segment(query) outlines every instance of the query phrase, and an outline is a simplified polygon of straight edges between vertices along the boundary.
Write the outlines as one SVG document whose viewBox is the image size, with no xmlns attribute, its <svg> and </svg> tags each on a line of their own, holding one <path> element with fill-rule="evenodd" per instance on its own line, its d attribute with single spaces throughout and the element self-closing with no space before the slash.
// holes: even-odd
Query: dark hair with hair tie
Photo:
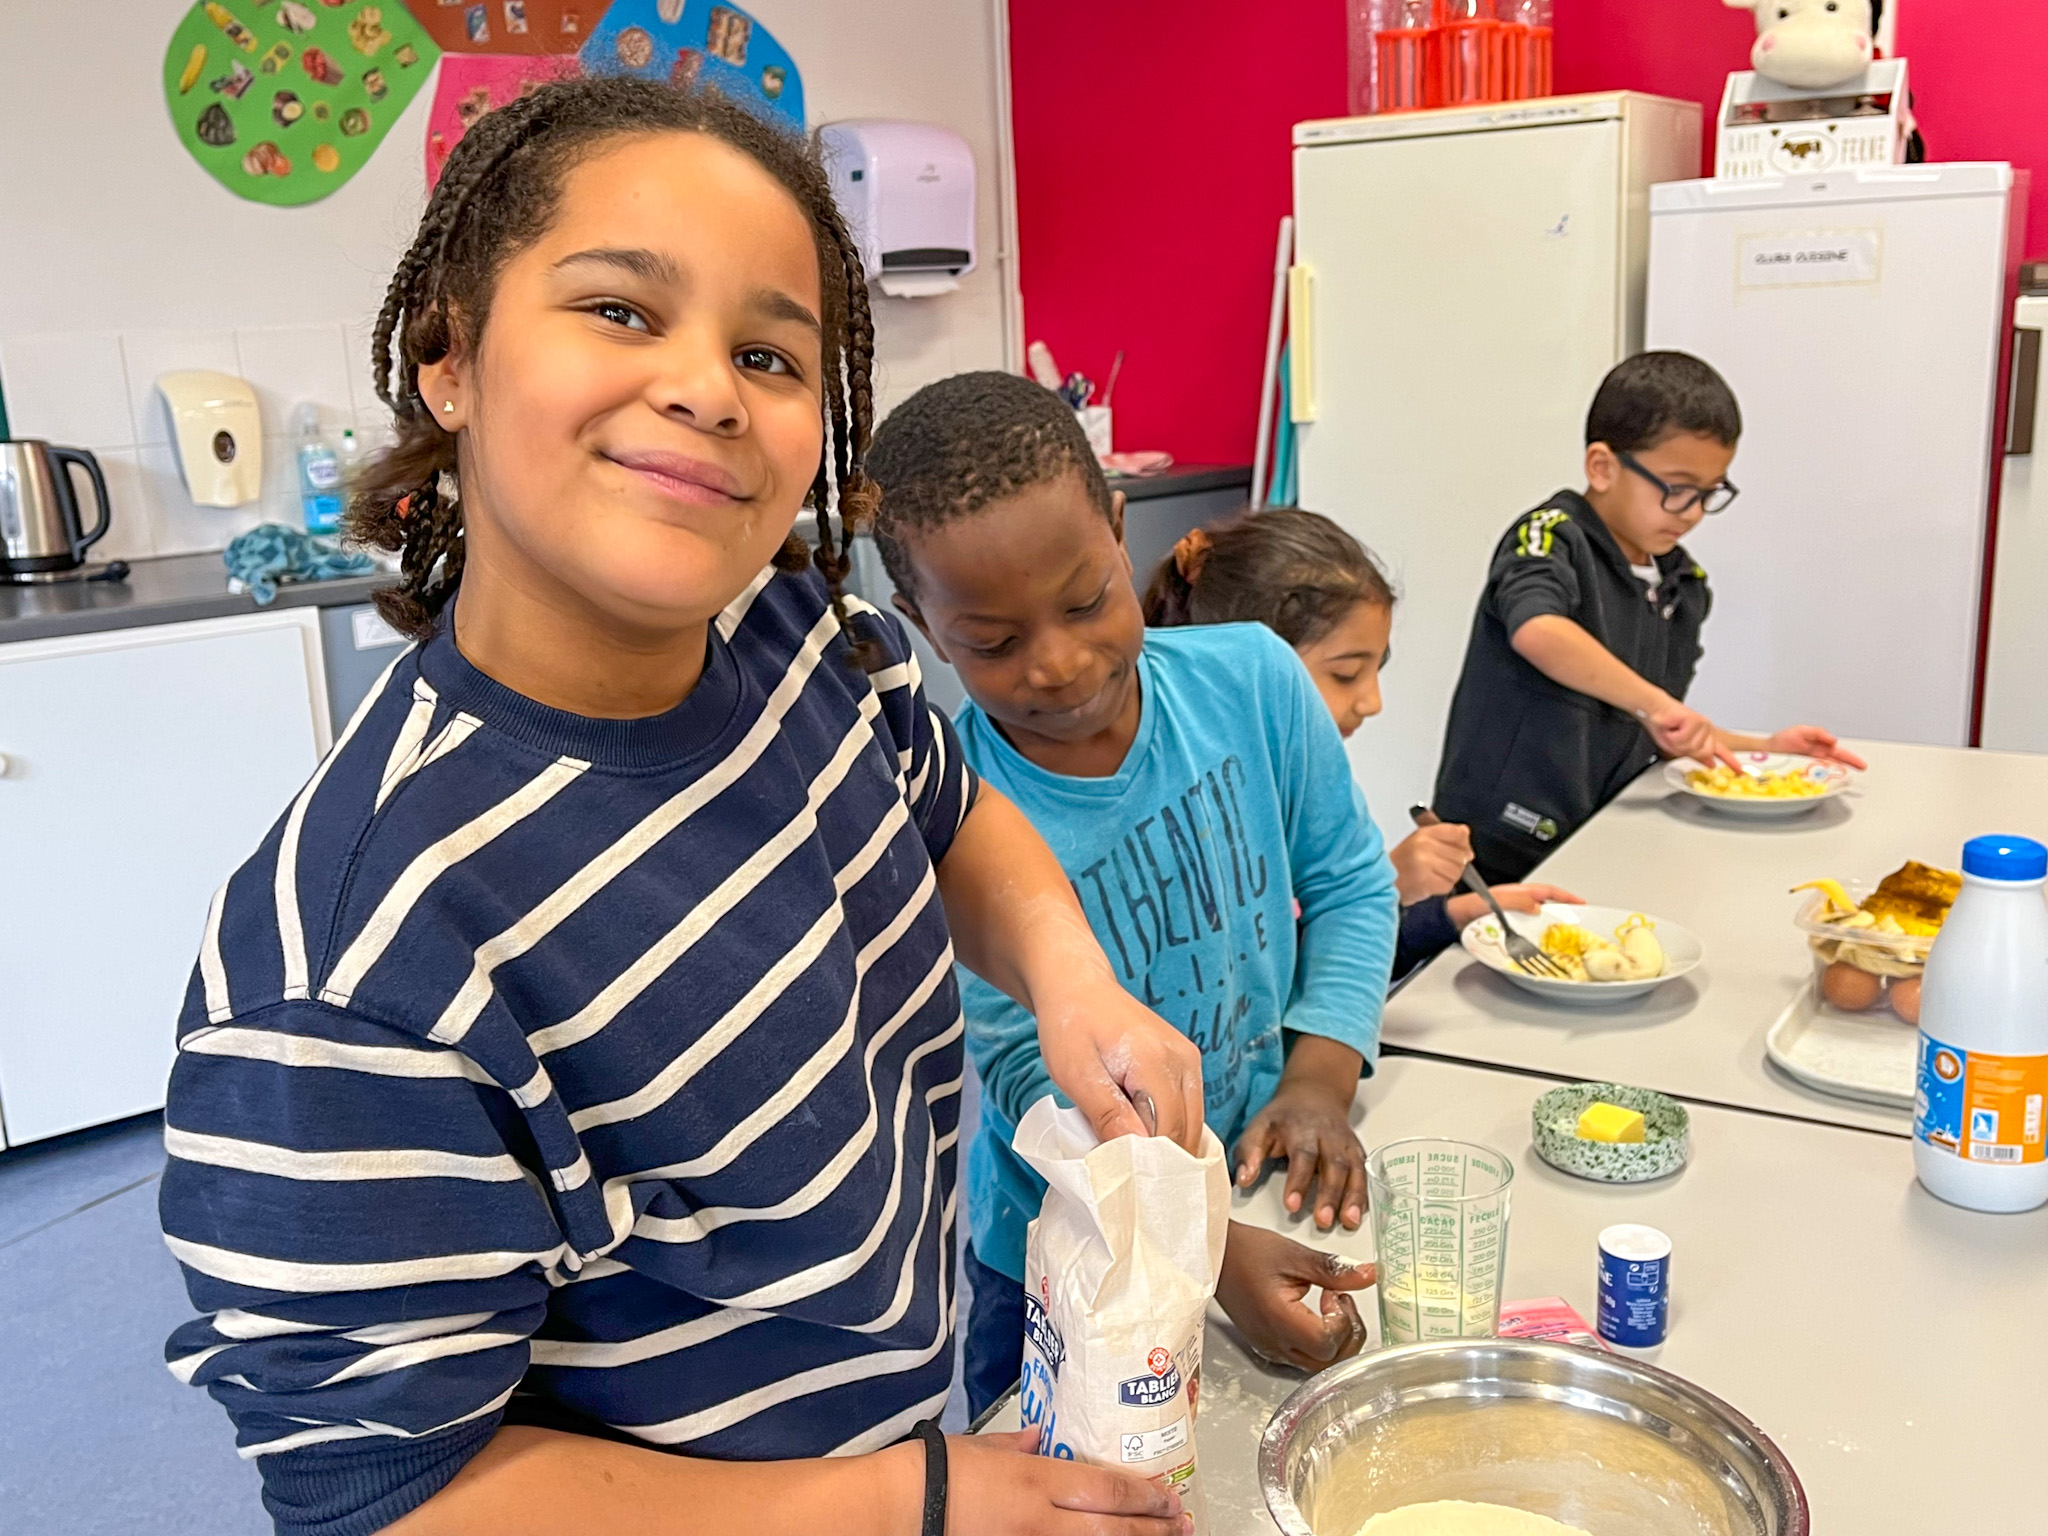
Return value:
<svg viewBox="0 0 2048 1536">
<path fill-rule="evenodd" d="M 1376 560 L 1356 539 L 1326 517 L 1296 507 L 1245 513 L 1186 535 L 1156 570 L 1142 599 L 1145 622 L 1152 627 L 1237 622 L 1262 622 L 1296 648 L 1321 640 L 1360 602 L 1392 608 L 1396 595 Z"/>
<path fill-rule="evenodd" d="M 826 445 L 808 500 L 816 519 L 816 550 L 794 533 L 774 558 L 778 568 L 795 572 L 812 563 L 826 580 L 832 606 L 857 658 L 868 665 L 877 649 L 851 629 L 843 595 L 853 535 L 872 521 L 878 499 L 862 468 L 873 427 L 873 325 L 861 261 L 813 148 L 707 88 L 688 91 L 634 77 L 606 76 L 551 83 L 483 117 L 456 146 L 429 201 L 414 240 L 395 270 L 372 337 L 372 374 L 378 396 L 394 412 L 396 441 L 371 458 L 351 488 L 348 530 L 358 542 L 400 554 L 401 580 L 375 594 L 379 612 L 400 632 L 424 640 L 460 584 L 465 559 L 455 435 L 438 424 L 417 389 L 418 370 L 460 348 L 473 351 L 483 334 L 496 284 L 507 262 L 542 236 L 557 213 L 567 172 L 613 139 L 669 133 L 702 133 L 747 155 L 789 192 L 813 227 L 824 299 L 823 411 Z"/>
</svg>

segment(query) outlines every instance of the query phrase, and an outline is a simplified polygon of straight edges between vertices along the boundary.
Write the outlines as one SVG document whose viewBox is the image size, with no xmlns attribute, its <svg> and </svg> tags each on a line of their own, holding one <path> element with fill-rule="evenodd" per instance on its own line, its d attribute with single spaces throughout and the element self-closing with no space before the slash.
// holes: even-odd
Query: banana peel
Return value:
<svg viewBox="0 0 2048 1536">
<path fill-rule="evenodd" d="M 1821 878 L 1792 887 L 1794 892 L 1814 890 L 1821 892 L 1824 904 L 1812 919 L 1845 934 L 1842 938 L 1812 937 L 1811 946 L 1823 963 L 1845 963 L 1871 974 L 1905 979 L 1920 975 L 1926 961 L 1921 947 L 1885 941 L 1930 938 L 1938 933 L 1962 882 L 1958 874 L 1910 861 L 1884 879 L 1870 897 L 1858 904 L 1839 881 Z M 1859 942 L 1848 934 L 1868 935 L 1871 942 Z"/>
<path fill-rule="evenodd" d="M 1897 978 L 1917 977 L 1923 973 L 1924 961 L 1906 958 L 1895 950 L 1844 942 L 1837 945 L 1831 963 L 1846 963 L 1869 974 Z"/>
<path fill-rule="evenodd" d="M 1875 926 L 1877 931 L 1926 938 L 1938 934 L 1948 910 L 1960 888 L 1960 875 L 1910 861 L 1883 880 L 1869 898 L 1858 904 L 1838 880 L 1823 878 L 1792 886 L 1792 893 L 1815 889 L 1823 894 L 1825 905 L 1815 918 L 1832 926 L 1858 928 Z"/>
<path fill-rule="evenodd" d="M 1859 910 L 1858 905 L 1839 881 L 1827 877 L 1798 884 L 1791 888 L 1792 894 L 1808 890 L 1820 890 L 1827 900 L 1827 910 L 1840 910 L 1846 913 L 1853 913 Z"/>
</svg>

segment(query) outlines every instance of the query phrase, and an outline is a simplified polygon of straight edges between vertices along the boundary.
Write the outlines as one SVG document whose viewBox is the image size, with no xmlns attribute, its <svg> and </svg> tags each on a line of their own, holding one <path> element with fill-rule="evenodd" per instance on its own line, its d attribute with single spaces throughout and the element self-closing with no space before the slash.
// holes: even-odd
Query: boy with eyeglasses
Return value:
<svg viewBox="0 0 2048 1536">
<path fill-rule="evenodd" d="M 1488 882 L 1517 882 L 1660 755 L 1732 762 L 1734 751 L 1776 750 L 1865 766 L 1825 729 L 1797 725 L 1761 739 L 1725 731 L 1683 702 L 1701 654 L 1700 632 L 1712 604 L 1706 576 L 1679 542 L 1704 516 L 1725 510 L 1738 493 L 1726 476 L 1742 429 L 1739 407 L 1725 380 L 1705 362 L 1679 352 L 1647 352 L 1619 363 L 1600 384 L 1587 416 L 1584 492 L 1563 490 L 1518 520 L 1496 548 L 1451 709 L 1433 807 L 1442 819 L 1469 824 L 1476 864 Z"/>
</svg>

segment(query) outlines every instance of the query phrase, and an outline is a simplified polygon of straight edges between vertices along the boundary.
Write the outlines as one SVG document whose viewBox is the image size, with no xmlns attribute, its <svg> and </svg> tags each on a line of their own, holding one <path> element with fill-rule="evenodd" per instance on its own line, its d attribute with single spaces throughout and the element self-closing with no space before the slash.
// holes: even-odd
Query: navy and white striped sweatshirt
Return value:
<svg viewBox="0 0 2048 1536">
<path fill-rule="evenodd" d="M 952 1367 L 951 1241 L 962 1039 L 952 953 L 933 873 L 977 792 L 948 724 L 925 704 L 915 662 L 894 620 L 854 603 L 886 662 L 872 677 L 855 665 L 818 579 L 765 573 L 717 621 L 704 678 L 680 707 L 652 719 L 595 721 L 542 706 L 485 677 L 442 634 L 401 657 L 255 855 L 216 896 L 181 1019 L 167 1114 L 162 1226 L 201 1313 L 169 1341 L 170 1369 L 226 1406 L 280 1533 L 359 1536 L 387 1525 L 437 1492 L 504 1421 L 554 1424 L 707 1457 L 757 1459 L 859 1452 L 891 1442 L 944 1404 Z"/>
</svg>

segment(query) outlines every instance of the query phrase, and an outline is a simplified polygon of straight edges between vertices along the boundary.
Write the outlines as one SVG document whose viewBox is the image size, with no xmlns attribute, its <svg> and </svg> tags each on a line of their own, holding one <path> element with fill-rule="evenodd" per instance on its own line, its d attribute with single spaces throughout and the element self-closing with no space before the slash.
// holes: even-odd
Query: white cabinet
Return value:
<svg viewBox="0 0 2048 1536">
<path fill-rule="evenodd" d="M 2048 294 L 2030 294 L 2017 299 L 2013 396 L 2014 428 L 2003 470 L 1985 676 L 1981 745 L 1992 750 L 2048 753 L 2048 605 L 2042 598 L 2044 579 L 2048 579 L 2048 420 L 2040 407 L 2048 397 L 2048 350 L 2040 347 L 2040 334 L 2048 329 Z"/>
<path fill-rule="evenodd" d="M 2004 162 L 1860 166 L 1751 182 L 1690 180 L 1653 189 L 1647 344 L 1698 353 L 1722 372 L 1740 402 L 1744 429 L 1731 474 L 1745 490 L 1727 516 L 1707 519 L 1685 541 L 1711 578 L 1714 601 L 1699 679 L 1686 700 L 1718 722 L 1751 731 L 1816 720 L 1847 737 L 1957 747 L 1971 745 L 1999 365 L 2014 218 L 2023 216 L 2024 192 Z"/>
<path fill-rule="evenodd" d="M 1399 592 L 1383 712 L 1350 740 L 1354 769 L 1389 843 L 1412 831 L 1403 808 L 1429 798 L 1473 618 L 1494 546 L 1516 516 L 1563 487 L 1583 484 L 1583 419 L 1601 376 L 1640 345 L 1649 183 L 1697 172 L 1700 124 L 1697 106 L 1628 92 L 1303 124 L 1294 128 L 1296 258 L 1306 273 L 1289 338 L 1299 364 L 1306 349 L 1314 419 L 1299 426 L 1299 503 L 1337 520 L 1384 560 Z"/>
<path fill-rule="evenodd" d="M 0 645 L 0 1069 L 0 1119 L 8 1143 L 25 1142 L 160 1107 L 174 1050 L 176 1019 L 214 889 L 251 853 L 330 743 L 316 610 L 296 610 Z"/>
</svg>

